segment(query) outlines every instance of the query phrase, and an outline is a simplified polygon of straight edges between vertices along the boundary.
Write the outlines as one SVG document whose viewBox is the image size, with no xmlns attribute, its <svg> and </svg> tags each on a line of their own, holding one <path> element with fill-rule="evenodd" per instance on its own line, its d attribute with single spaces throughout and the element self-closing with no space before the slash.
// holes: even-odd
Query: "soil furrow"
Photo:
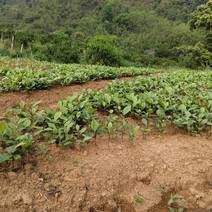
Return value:
<svg viewBox="0 0 212 212">
<path fill-rule="evenodd" d="M 78 84 L 67 86 L 57 86 L 43 90 L 26 91 L 20 92 L 21 91 L 0 93 L 0 116 L 2 116 L 5 111 L 9 108 L 18 106 L 21 100 L 22 101 L 26 102 L 26 104 L 29 104 L 33 102 L 40 102 L 40 106 L 43 107 L 47 107 L 53 109 L 55 109 L 57 105 L 58 101 L 59 101 L 75 93 L 81 92 L 81 91 L 90 89 L 95 90 L 99 90 L 107 86 L 110 82 L 115 81 L 113 80 L 101 80 L 97 81 L 90 81 L 82 84 Z M 129 80 L 137 78 L 135 77 L 121 77 L 123 78 L 118 78 L 118 80 Z M 162 73 L 156 73 L 157 76 Z M 141 76 L 144 77 L 148 77 L 146 76 Z"/>
</svg>

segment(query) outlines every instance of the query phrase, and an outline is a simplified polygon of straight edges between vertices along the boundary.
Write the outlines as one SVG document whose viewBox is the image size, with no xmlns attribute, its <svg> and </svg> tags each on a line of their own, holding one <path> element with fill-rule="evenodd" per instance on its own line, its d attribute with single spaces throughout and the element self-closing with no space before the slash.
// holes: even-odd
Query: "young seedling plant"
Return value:
<svg viewBox="0 0 212 212">
<path fill-rule="evenodd" d="M 184 201 L 182 197 L 176 194 L 171 194 L 170 198 L 169 199 L 167 205 L 168 203 L 168 206 L 169 212 L 184 212 L 184 206 L 183 208 L 184 202 Z"/>
<path fill-rule="evenodd" d="M 95 142 L 96 145 L 96 140 L 97 136 L 100 126 L 100 122 L 95 119 L 94 118 L 91 122 L 90 126 L 94 136 Z"/>
</svg>

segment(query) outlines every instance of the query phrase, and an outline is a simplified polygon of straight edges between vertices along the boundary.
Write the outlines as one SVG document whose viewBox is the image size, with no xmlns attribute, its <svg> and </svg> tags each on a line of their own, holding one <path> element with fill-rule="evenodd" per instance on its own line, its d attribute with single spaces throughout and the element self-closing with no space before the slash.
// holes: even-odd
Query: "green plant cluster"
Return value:
<svg viewBox="0 0 212 212">
<path fill-rule="evenodd" d="M 108 133 L 110 139 L 114 133 L 121 133 L 122 137 L 127 130 L 129 139 L 133 141 L 139 128 L 128 123 L 128 117 L 134 117 L 141 121 L 141 125 L 146 129 L 148 129 L 150 121 L 154 120 L 157 128 L 165 127 L 167 123 L 171 123 L 180 128 L 185 129 L 191 132 L 197 132 L 205 130 L 210 130 L 212 127 L 212 72 L 208 71 L 197 72 L 191 71 L 179 71 L 177 72 L 172 72 L 156 77 L 139 78 L 129 81 L 117 81 L 112 83 L 106 88 L 99 91 L 88 90 L 76 95 L 70 97 L 58 103 L 58 109 L 54 111 L 47 109 L 45 111 L 39 110 L 36 104 L 28 108 L 22 103 L 19 108 L 10 110 L 9 115 L 4 121 L 0 122 L 0 162 L 2 162 L 19 159 L 32 150 L 36 142 L 41 138 L 57 144 L 62 144 L 66 146 L 72 146 L 77 143 L 81 144 L 85 144 L 92 139 L 95 139 L 99 133 Z M 98 116 L 102 112 L 106 115 L 103 119 Z"/>
<path fill-rule="evenodd" d="M 31 63 L 28 64 L 27 60 L 20 65 L 12 63 L 14 62 L 11 59 L 11 65 L 6 62 L 0 68 L 0 91 L 28 90 L 41 89 L 49 87 L 55 85 L 70 85 L 76 83 L 82 83 L 93 80 L 108 79 L 113 79 L 121 77 L 134 76 L 143 75 L 147 75 L 155 72 L 155 69 L 145 68 L 139 68 L 129 67 L 125 68 L 123 67 L 117 68 L 104 66 L 92 65 L 84 65 L 74 64 L 70 65 L 66 64 L 57 64 L 45 62 L 37 62 L 38 68 L 37 72 L 35 67 L 31 68 Z"/>
<path fill-rule="evenodd" d="M 9 110 L 6 118 L 0 122 L 0 163 L 4 163 L 4 162 L 16 160 L 20 160 L 34 149 L 35 143 L 36 138 L 37 140 L 37 134 L 41 128 L 39 127 L 43 121 L 43 111 L 38 111 L 38 104 L 33 104 L 31 108 L 27 109 L 25 103 L 21 102 L 19 108 Z"/>
<path fill-rule="evenodd" d="M 156 118 L 159 125 L 165 122 L 172 122 L 178 127 L 187 129 L 189 131 L 201 131 L 212 127 L 212 72 L 200 72 L 196 73 L 191 71 L 177 71 L 179 72 L 174 72 L 158 77 L 138 78 L 132 81 L 120 82 L 115 82 L 110 85 L 104 90 L 91 93 L 91 100 L 97 109 L 103 110 L 113 110 L 116 112 L 125 116 L 131 116 L 139 118 L 145 124 L 152 118 Z"/>
<path fill-rule="evenodd" d="M 112 114 L 103 119 L 100 119 L 96 109 L 93 105 L 88 96 L 84 94 L 69 97 L 65 100 L 58 103 L 58 111 L 53 111 L 48 109 L 44 110 L 38 110 L 38 103 L 33 104 L 31 107 L 27 107 L 22 101 L 19 107 L 17 108 L 10 109 L 6 115 L 5 120 L 0 122 L 0 164 L 3 163 L 20 160 L 24 157 L 31 153 L 38 147 L 38 143 L 46 140 L 54 144 L 72 147 L 76 144 L 87 144 L 92 139 L 96 139 L 97 135 L 101 133 L 107 133 L 109 136 L 109 142 L 113 134 L 122 133 L 122 139 L 128 128 L 128 136 L 130 141 L 134 141 L 138 127 L 129 125 L 127 120 L 122 121 L 118 120 L 118 116 Z M 41 143 L 39 146 L 41 151 L 45 151 L 45 143 Z"/>
<path fill-rule="evenodd" d="M 205 28 L 207 30 L 211 30 L 212 26 L 212 1 L 210 0 L 208 0 L 206 4 L 200 5 L 197 9 L 193 14 L 192 19 L 190 23 L 191 27 L 194 28 Z"/>
<path fill-rule="evenodd" d="M 200 68 L 212 67 L 212 53 L 208 51 L 202 43 L 198 43 L 194 46 L 182 46 L 178 48 L 178 50 L 180 53 L 179 59 L 184 66 L 191 68 L 199 67 Z"/>
<path fill-rule="evenodd" d="M 88 98 L 82 95 L 77 96 L 72 96 L 63 101 L 59 102 L 58 107 L 58 111 L 56 112 L 50 110 L 46 112 L 44 123 L 44 132 L 48 134 L 52 142 L 57 144 L 62 143 L 66 146 L 73 144 L 77 142 L 84 143 L 88 140 L 92 138 L 89 134 L 91 124 L 96 118 L 96 112 Z"/>
<path fill-rule="evenodd" d="M 96 36 L 89 40 L 89 41 L 87 45 L 86 54 L 86 61 L 91 64 L 98 64 L 110 66 L 110 65 L 115 66 L 120 66 L 122 63 L 122 57 L 120 49 L 117 48 L 115 44 L 115 41 L 117 41 L 117 37 L 115 36 Z"/>
</svg>

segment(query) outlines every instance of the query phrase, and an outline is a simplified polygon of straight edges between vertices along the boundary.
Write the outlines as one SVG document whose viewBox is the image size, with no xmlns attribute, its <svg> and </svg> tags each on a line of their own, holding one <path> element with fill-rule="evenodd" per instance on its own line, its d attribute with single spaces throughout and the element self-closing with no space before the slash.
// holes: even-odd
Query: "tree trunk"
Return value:
<svg viewBox="0 0 212 212">
<path fill-rule="evenodd" d="M 11 51 L 13 51 L 14 45 L 14 35 L 12 33 L 11 44 Z"/>
<path fill-rule="evenodd" d="M 3 46 L 4 40 L 4 36 L 3 32 L 1 32 L 0 45 L 1 49 Z"/>
<path fill-rule="evenodd" d="M 21 55 L 23 52 L 23 48 L 24 46 L 22 42 L 20 51 Z"/>
</svg>

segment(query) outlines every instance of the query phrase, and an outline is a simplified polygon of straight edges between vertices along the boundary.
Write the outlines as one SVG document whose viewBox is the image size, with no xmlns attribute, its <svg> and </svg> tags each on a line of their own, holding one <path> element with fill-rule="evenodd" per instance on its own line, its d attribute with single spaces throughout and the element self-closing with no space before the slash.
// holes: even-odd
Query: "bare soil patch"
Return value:
<svg viewBox="0 0 212 212">
<path fill-rule="evenodd" d="M 172 193 L 180 195 L 185 201 L 185 205 L 186 211 L 210 211 L 212 208 L 212 141 L 211 137 L 199 136 L 194 137 L 175 130 L 169 130 L 163 134 L 153 133 L 145 138 L 141 135 L 138 135 L 134 143 L 130 143 L 126 137 L 123 142 L 119 137 L 115 138 L 109 142 L 107 136 L 100 136 L 97 140 L 97 146 L 92 142 L 87 146 L 75 149 L 63 149 L 52 145 L 48 147 L 48 151 L 46 155 L 38 154 L 35 160 L 25 165 L 24 168 L 16 172 L 0 173 L 0 211 L 58 211 L 87 212 L 155 212 L 168 212 L 167 201 Z"/>
</svg>

